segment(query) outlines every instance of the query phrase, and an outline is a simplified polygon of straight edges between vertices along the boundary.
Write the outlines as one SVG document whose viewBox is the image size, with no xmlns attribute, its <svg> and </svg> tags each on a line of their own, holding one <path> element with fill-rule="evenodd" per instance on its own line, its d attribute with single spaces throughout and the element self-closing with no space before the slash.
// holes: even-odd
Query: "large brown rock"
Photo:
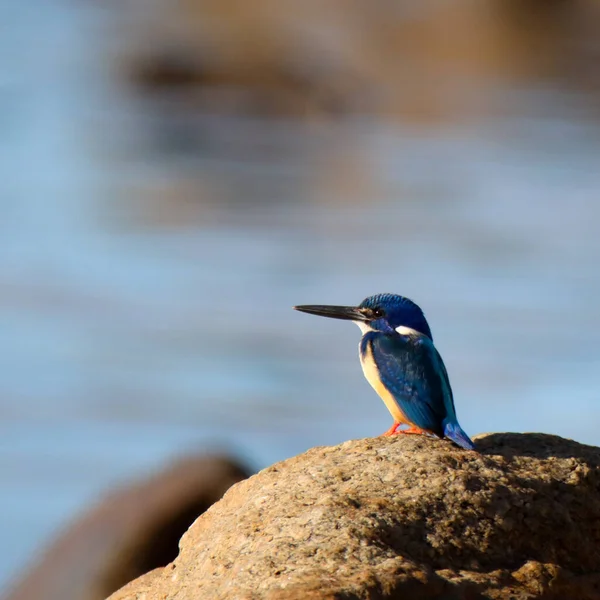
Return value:
<svg viewBox="0 0 600 600">
<path fill-rule="evenodd" d="M 490 434 L 477 439 L 479 453 L 460 450 L 448 442 L 417 436 L 355 440 L 335 447 L 317 448 L 264 470 L 233 487 L 191 526 L 180 542 L 180 556 L 168 567 L 144 576 L 111 596 L 111 600 L 202 600 L 229 598 L 302 600 L 407 598 L 424 599 L 531 598 L 600 599 L 600 449 L 553 436 L 540 434 Z"/>
</svg>

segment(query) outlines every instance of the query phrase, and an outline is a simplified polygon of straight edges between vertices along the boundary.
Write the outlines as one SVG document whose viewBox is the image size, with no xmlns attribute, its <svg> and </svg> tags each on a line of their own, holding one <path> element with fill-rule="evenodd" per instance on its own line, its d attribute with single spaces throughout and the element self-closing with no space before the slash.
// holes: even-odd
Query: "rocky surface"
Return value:
<svg viewBox="0 0 600 600">
<path fill-rule="evenodd" d="M 576 598 L 580 600 L 600 598 L 600 449 L 544 434 L 490 434 L 477 438 L 478 453 L 460 450 L 449 443 L 420 436 L 402 436 L 351 441 L 335 447 L 317 448 L 271 467 L 232 487 L 220 501 L 199 517 L 180 541 L 180 554 L 172 564 L 140 578 L 111 596 L 111 600 L 199 599 L 236 598 L 280 600 L 418 598 L 423 599 Z"/>
<path fill-rule="evenodd" d="M 96 507 L 76 521 L 49 547 L 42 558 L 4 598 L 10 600 L 101 600 L 127 582 L 151 569 L 165 565 L 176 557 L 179 538 L 197 516 L 218 500 L 231 485 L 248 476 L 246 469 L 229 458 L 214 456 L 201 456 L 183 459 L 144 481 L 131 484 L 108 496 Z"/>
</svg>

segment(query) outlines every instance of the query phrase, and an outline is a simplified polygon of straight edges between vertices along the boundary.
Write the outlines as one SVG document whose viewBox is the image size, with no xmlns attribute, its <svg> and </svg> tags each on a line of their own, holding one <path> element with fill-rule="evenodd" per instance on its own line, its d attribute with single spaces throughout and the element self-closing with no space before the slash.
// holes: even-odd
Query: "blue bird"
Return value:
<svg viewBox="0 0 600 600">
<path fill-rule="evenodd" d="M 359 346 L 359 355 L 365 377 L 385 403 L 394 420 L 394 425 L 383 435 L 392 435 L 396 433 L 431 433 L 441 438 L 445 437 L 464 449 L 475 450 L 474 444 L 458 423 L 449 379 L 443 360 L 434 345 L 430 328 L 421 308 L 408 298 L 394 294 L 378 294 L 367 298 L 357 307 L 321 305 L 308 305 L 294 306 L 295 310 L 321 316 L 354 321 L 363 333 Z M 410 429 L 398 430 L 401 424 L 408 425 Z"/>
</svg>

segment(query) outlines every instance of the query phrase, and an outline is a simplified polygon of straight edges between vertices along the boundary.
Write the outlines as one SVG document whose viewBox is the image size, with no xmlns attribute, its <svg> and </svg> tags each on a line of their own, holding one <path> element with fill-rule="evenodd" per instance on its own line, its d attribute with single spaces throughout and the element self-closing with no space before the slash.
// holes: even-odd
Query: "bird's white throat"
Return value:
<svg viewBox="0 0 600 600">
<path fill-rule="evenodd" d="M 369 323 L 361 321 L 353 321 L 360 329 L 363 334 L 364 334 L 370 331 L 374 331 L 374 330 L 370 325 Z"/>
</svg>

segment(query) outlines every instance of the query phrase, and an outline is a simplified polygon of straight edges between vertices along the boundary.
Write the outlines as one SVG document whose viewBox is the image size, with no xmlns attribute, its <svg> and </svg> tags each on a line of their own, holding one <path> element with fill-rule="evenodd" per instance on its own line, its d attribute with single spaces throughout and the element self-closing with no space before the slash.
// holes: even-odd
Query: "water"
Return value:
<svg viewBox="0 0 600 600">
<path fill-rule="evenodd" d="M 0 465 L 2 492 L 0 496 L 0 587 L 21 570 L 55 533 L 109 488 L 139 478 L 183 453 L 219 448 L 239 455 L 258 468 L 319 445 L 379 434 L 390 426 L 390 416 L 361 375 L 357 357 L 358 329 L 349 325 L 296 313 L 289 307 L 299 303 L 356 303 L 371 293 L 390 291 L 406 294 L 424 307 L 450 374 L 461 424 L 471 434 L 487 431 L 544 431 L 599 445 L 597 391 L 600 380 L 599 252 L 600 131 L 575 98 L 532 86 L 494 89 L 495 103 L 517 107 L 503 117 L 485 117 L 433 128 L 384 124 L 365 118 L 315 127 L 282 120 L 275 124 L 246 119 L 199 117 L 185 124 L 191 148 L 204 139 L 205 149 L 192 154 L 176 135 L 173 146 L 161 144 L 152 109 L 127 97 L 106 74 L 86 39 L 105 15 L 56 1 L 46 4 L 35 19 L 15 1 L 12 7 L 15 29 L 1 40 L 4 130 L 0 273 Z M 7 58 L 18 50 L 21 62 Z"/>
</svg>

